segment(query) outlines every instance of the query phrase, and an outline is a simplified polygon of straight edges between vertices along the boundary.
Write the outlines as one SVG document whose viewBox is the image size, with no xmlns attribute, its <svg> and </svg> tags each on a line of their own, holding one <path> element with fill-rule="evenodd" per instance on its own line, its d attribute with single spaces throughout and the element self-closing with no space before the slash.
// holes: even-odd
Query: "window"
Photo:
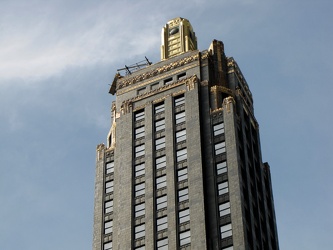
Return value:
<svg viewBox="0 0 333 250">
<path fill-rule="evenodd" d="M 184 223 L 189 221 L 190 219 L 189 209 L 184 209 L 186 210 L 179 211 L 179 224 Z"/>
<path fill-rule="evenodd" d="M 189 230 L 184 232 L 183 232 L 179 234 L 180 246 L 183 246 L 190 243 L 191 242 L 190 237 L 190 232 Z"/>
<path fill-rule="evenodd" d="M 226 203 L 220 204 L 219 207 L 219 213 L 220 217 L 230 214 L 230 202 L 228 202 Z"/>
<path fill-rule="evenodd" d="M 166 175 L 163 175 L 163 176 L 156 178 L 156 188 L 159 189 L 165 187 L 166 187 Z"/>
<path fill-rule="evenodd" d="M 145 136 L 145 128 L 146 127 L 142 126 L 135 129 L 135 139 L 137 139 Z"/>
<path fill-rule="evenodd" d="M 141 144 L 141 145 L 135 147 L 135 158 L 142 156 L 145 154 L 145 144 Z"/>
<path fill-rule="evenodd" d="M 140 203 L 142 204 L 135 205 L 135 217 L 139 217 L 145 214 L 145 203 Z"/>
<path fill-rule="evenodd" d="M 217 155 L 225 152 L 225 142 L 220 142 L 222 143 L 218 143 L 214 145 L 215 149 L 215 155 Z"/>
<path fill-rule="evenodd" d="M 177 79 L 180 80 L 185 78 L 186 76 L 186 72 L 185 72 L 183 73 L 182 73 L 178 75 L 177 74 Z"/>
<path fill-rule="evenodd" d="M 178 193 L 178 201 L 181 202 L 187 200 L 188 200 L 188 188 L 184 188 L 186 189 L 179 190 Z"/>
<path fill-rule="evenodd" d="M 185 129 L 177 132 L 176 133 L 176 143 L 178 143 L 186 140 L 186 131 Z"/>
<path fill-rule="evenodd" d="M 159 103 L 161 104 L 156 104 L 154 108 L 155 110 L 155 114 L 157 114 L 161 112 L 164 112 L 165 110 L 165 108 L 164 103 Z"/>
<path fill-rule="evenodd" d="M 216 168 L 217 171 L 217 175 L 224 173 L 228 172 L 227 171 L 227 165 L 225 161 L 223 162 L 217 163 Z"/>
<path fill-rule="evenodd" d="M 108 213 L 113 212 L 113 200 L 112 200 L 105 202 L 105 213 Z"/>
<path fill-rule="evenodd" d="M 176 97 L 174 100 L 175 106 L 179 106 L 185 104 L 185 97 L 183 96 L 178 96 L 180 97 Z"/>
<path fill-rule="evenodd" d="M 188 173 L 187 168 L 182 169 L 177 171 L 178 182 L 185 180 L 189 179 L 188 178 Z"/>
<path fill-rule="evenodd" d="M 142 225 L 135 226 L 134 230 L 135 232 L 135 239 L 138 239 L 145 236 L 145 224 L 140 224 Z"/>
<path fill-rule="evenodd" d="M 159 88 L 159 83 L 158 82 L 151 85 L 151 90 L 154 90 Z"/>
<path fill-rule="evenodd" d="M 171 78 L 167 78 L 169 79 L 165 79 L 164 82 L 165 85 L 168 84 L 172 83 L 173 79 Z"/>
<path fill-rule="evenodd" d="M 145 250 L 145 246 L 143 245 L 144 246 L 136 247 L 135 250 Z"/>
<path fill-rule="evenodd" d="M 157 150 L 165 148 L 165 137 L 161 137 L 163 138 L 156 139 L 155 142 L 155 149 Z"/>
<path fill-rule="evenodd" d="M 168 250 L 168 238 L 163 238 L 165 239 L 161 239 L 157 241 L 157 250 Z"/>
<path fill-rule="evenodd" d="M 156 133 L 157 131 L 161 131 L 161 130 L 165 129 L 165 119 L 161 119 L 161 120 L 155 122 L 155 129 Z"/>
<path fill-rule="evenodd" d="M 114 172 L 114 162 L 110 162 L 106 164 L 106 174 L 109 174 Z"/>
<path fill-rule="evenodd" d="M 176 158 L 177 162 L 183 161 L 183 160 L 187 159 L 187 148 L 186 148 L 176 151 Z"/>
<path fill-rule="evenodd" d="M 136 185 L 135 186 L 135 197 L 137 197 L 141 195 L 145 194 L 145 184 L 144 182 Z"/>
<path fill-rule="evenodd" d="M 112 220 L 110 221 L 105 222 L 104 227 L 104 234 L 107 234 L 112 233 L 113 222 Z"/>
<path fill-rule="evenodd" d="M 139 95 L 145 93 L 146 89 L 147 88 L 141 88 L 137 90 L 137 94 Z"/>
<path fill-rule="evenodd" d="M 221 226 L 220 229 L 221 235 L 221 239 L 222 239 L 232 236 L 232 228 L 231 224 L 226 224 L 228 225 Z"/>
<path fill-rule="evenodd" d="M 217 124 L 213 126 L 214 136 L 216 136 L 224 133 L 224 123 L 219 123 L 221 124 Z"/>
<path fill-rule="evenodd" d="M 218 194 L 221 195 L 227 193 L 228 193 L 228 182 L 221 182 L 223 183 L 219 183 L 218 186 Z"/>
<path fill-rule="evenodd" d="M 157 205 L 156 209 L 159 210 L 167 207 L 167 197 L 165 194 L 164 196 L 158 197 L 156 200 L 156 207 Z"/>
<path fill-rule="evenodd" d="M 167 216 L 163 216 L 165 217 L 162 217 L 158 219 L 157 220 L 157 231 L 161 231 L 162 230 L 167 229 L 168 225 L 167 227 Z"/>
<path fill-rule="evenodd" d="M 145 174 L 145 165 L 143 162 L 142 164 L 136 165 L 135 168 L 135 177 L 141 176 L 141 175 Z"/>
<path fill-rule="evenodd" d="M 183 111 L 181 112 L 176 114 L 175 116 L 176 124 L 179 124 L 185 122 L 185 111 Z"/>
<path fill-rule="evenodd" d="M 142 110 L 135 112 L 135 121 L 138 121 L 144 119 L 145 114 L 144 111 L 145 110 Z"/>
<path fill-rule="evenodd" d="M 165 167 L 166 167 L 166 156 L 163 156 L 155 159 L 156 168 L 157 170 L 162 168 Z"/>
<path fill-rule="evenodd" d="M 109 243 L 104 243 L 103 248 L 103 250 L 112 250 L 112 242 L 107 242 Z"/>
<path fill-rule="evenodd" d="M 107 194 L 113 192 L 113 181 L 109 181 L 105 183 L 105 193 Z"/>
</svg>

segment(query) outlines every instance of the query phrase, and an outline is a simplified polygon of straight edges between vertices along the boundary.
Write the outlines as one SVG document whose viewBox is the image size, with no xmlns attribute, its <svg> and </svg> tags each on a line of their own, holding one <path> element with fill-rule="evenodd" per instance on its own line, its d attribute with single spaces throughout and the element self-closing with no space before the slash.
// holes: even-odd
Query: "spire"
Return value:
<svg viewBox="0 0 333 250">
<path fill-rule="evenodd" d="M 186 18 L 177 17 L 167 22 L 167 24 L 163 27 L 162 32 L 161 58 L 161 61 L 177 55 L 184 53 L 188 51 L 197 50 L 197 39 L 190 23 Z"/>
</svg>

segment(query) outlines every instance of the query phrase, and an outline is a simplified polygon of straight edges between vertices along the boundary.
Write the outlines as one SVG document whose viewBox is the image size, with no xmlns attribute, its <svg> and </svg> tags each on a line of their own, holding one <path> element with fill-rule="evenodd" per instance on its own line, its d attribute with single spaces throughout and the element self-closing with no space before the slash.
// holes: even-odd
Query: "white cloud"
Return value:
<svg viewBox="0 0 333 250">
<path fill-rule="evenodd" d="M 59 73 L 68 67 L 75 66 L 83 66 L 103 62 L 108 63 L 115 60 L 125 53 L 132 56 L 145 51 L 159 43 L 159 36 L 150 25 L 138 25 L 135 18 L 131 19 L 130 17 L 136 15 L 136 6 L 128 7 L 125 15 L 117 10 L 125 7 L 118 4 L 100 4 L 80 9 L 73 13 L 62 10 L 62 14 L 54 10 L 58 6 L 44 6 L 44 13 L 32 11 L 30 14 L 22 15 L 28 11 L 17 10 L 17 15 L 5 15 L 2 19 L 0 47 L 1 45 L 0 58 L 0 74 L 2 79 L 23 78 L 41 79 Z M 107 8 L 111 12 L 105 11 Z"/>
</svg>

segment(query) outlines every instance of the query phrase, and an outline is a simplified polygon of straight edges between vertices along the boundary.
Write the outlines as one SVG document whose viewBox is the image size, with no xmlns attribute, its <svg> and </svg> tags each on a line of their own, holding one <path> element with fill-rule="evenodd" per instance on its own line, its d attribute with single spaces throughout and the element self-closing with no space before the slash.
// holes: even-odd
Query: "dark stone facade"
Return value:
<svg viewBox="0 0 333 250">
<path fill-rule="evenodd" d="M 169 249 L 265 249 L 279 249 L 269 168 L 268 163 L 262 163 L 260 145 L 258 124 L 254 116 L 252 94 L 236 62 L 224 55 L 224 47 L 222 42 L 214 40 L 208 51 L 191 51 L 154 64 L 124 77 L 117 75 L 110 90 L 116 97 L 113 117 L 115 130 L 109 132 L 108 146 L 100 145 L 97 148 L 93 250 L 102 250 L 104 245 L 112 242 L 112 249 L 146 249 L 157 249 L 160 239 L 167 239 Z M 165 210 L 157 211 L 156 206 L 157 198 L 167 195 L 167 206 Z M 156 171 L 155 160 L 164 154 L 166 158 L 166 168 Z M 167 230 L 157 231 L 157 219 L 167 215 Z M 162 117 L 165 121 L 165 129 L 161 132 L 155 132 L 154 123 Z M 186 129 L 186 141 L 181 144 L 176 142 L 176 132 Z M 179 212 L 189 208 L 189 222 L 181 224 Z M 186 104 L 178 111 L 173 101 L 179 96 L 184 96 Z M 166 188 L 156 190 L 158 176 L 166 176 Z M 176 125 L 176 114 L 182 108 L 185 112 L 185 122 Z M 178 162 L 177 153 L 181 148 L 187 148 L 186 161 Z M 165 137 L 165 146 L 161 151 L 155 150 L 156 139 Z M 163 115 L 156 116 L 153 109 L 157 103 L 164 103 Z M 143 161 L 145 165 L 144 175 L 137 177 L 135 167 Z M 188 188 L 188 199 L 184 202 L 179 202 L 179 191 Z M 145 204 L 144 216 L 136 217 L 136 204 Z M 137 183 L 144 183 L 144 195 L 139 197 L 135 195 Z M 178 169 L 186 170 L 186 180 L 180 182 L 177 178 Z M 144 225 L 144 236 L 137 239 L 136 226 Z M 136 148 L 139 144 L 144 146 L 144 156 L 136 157 Z M 190 242 L 181 243 L 182 232 L 190 232 Z M 137 139 L 135 132 L 138 127 L 144 127 L 144 137 Z M 135 116 L 136 112 L 144 110 L 144 119 L 136 123 Z M 112 173 L 106 173 L 106 164 L 111 162 L 115 165 Z M 112 193 L 106 193 L 106 183 L 112 181 L 113 189 Z M 112 232 L 105 233 L 105 225 L 108 221 L 112 223 Z M 215 126 L 223 123 L 223 133 L 214 132 Z M 107 201 L 113 201 L 113 212 L 107 211 Z M 226 168 L 217 171 L 217 167 L 226 163 Z M 230 207 L 222 211 L 221 207 Z"/>
</svg>

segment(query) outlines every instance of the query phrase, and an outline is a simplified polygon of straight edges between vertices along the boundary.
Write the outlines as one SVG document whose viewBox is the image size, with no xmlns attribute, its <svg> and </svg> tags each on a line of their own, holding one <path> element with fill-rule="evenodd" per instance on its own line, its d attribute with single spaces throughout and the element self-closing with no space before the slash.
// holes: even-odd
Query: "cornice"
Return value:
<svg viewBox="0 0 333 250">
<path fill-rule="evenodd" d="M 157 75 L 167 72 L 174 69 L 185 65 L 195 61 L 199 60 L 199 53 L 181 59 L 174 62 L 172 62 L 161 67 L 156 68 L 148 72 L 143 73 L 133 77 L 124 79 L 120 79 L 118 80 L 116 89 L 118 90 L 138 82 L 141 81 L 146 80 Z"/>
<path fill-rule="evenodd" d="M 168 84 L 156 89 L 142 94 L 134 97 L 128 100 L 130 102 L 134 102 L 147 97 L 152 96 L 156 94 L 167 90 L 181 85 L 184 85 L 188 86 L 188 90 L 192 90 L 194 88 L 194 84 L 197 83 L 198 79 L 196 75 L 193 75 L 193 76 L 185 78 L 175 82 Z"/>
</svg>

